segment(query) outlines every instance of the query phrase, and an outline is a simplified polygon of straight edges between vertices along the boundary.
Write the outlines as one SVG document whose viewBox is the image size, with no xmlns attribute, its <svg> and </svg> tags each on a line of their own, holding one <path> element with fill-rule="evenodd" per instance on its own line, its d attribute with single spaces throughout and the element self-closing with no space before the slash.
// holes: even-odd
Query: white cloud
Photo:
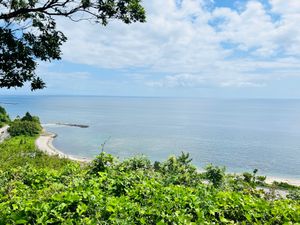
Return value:
<svg viewBox="0 0 300 225">
<path fill-rule="evenodd" d="M 248 51 L 252 49 L 256 49 L 255 54 L 263 56 L 268 56 L 274 54 L 278 47 L 277 43 L 274 43 L 273 39 L 276 32 L 276 23 L 273 23 L 271 16 L 267 14 L 263 5 L 259 2 L 251 1 L 246 4 L 245 10 L 240 13 L 229 9 L 216 9 L 213 13 L 213 17 L 221 17 L 225 18 L 226 23 L 221 26 L 222 31 L 218 34 L 226 41 L 237 44 L 239 50 L 244 51 Z"/>
<path fill-rule="evenodd" d="M 292 0 L 269 0 L 270 3 L 272 7 L 272 10 L 277 13 L 282 14 L 285 16 L 288 15 L 294 14 L 299 15 L 300 7 L 300 5 L 298 1 Z"/>
<path fill-rule="evenodd" d="M 175 88 L 182 87 L 180 88 L 193 87 L 239 87 L 237 88 L 244 87 L 260 87 L 265 86 L 265 81 L 269 79 L 268 77 L 263 77 L 256 75 L 242 76 L 238 74 L 231 74 L 221 73 L 223 74 L 214 75 L 210 74 L 210 76 L 203 76 L 196 74 L 182 74 L 170 75 L 158 80 L 154 80 L 147 82 L 147 85 L 151 87 L 168 88 Z"/>
<path fill-rule="evenodd" d="M 258 1 L 248 1 L 242 11 L 238 11 L 228 8 L 216 8 L 211 12 L 205 9 L 205 0 L 183 0 L 180 8 L 176 7 L 175 0 L 151 0 L 144 3 L 147 10 L 147 23 L 126 25 L 116 21 L 103 28 L 99 25 L 92 25 L 87 22 L 75 23 L 60 21 L 60 27 L 70 39 L 63 48 L 64 60 L 72 62 L 96 66 L 101 68 L 124 69 L 141 67 L 146 74 L 153 74 L 153 78 L 147 76 L 142 78 L 147 85 L 166 87 L 184 86 L 189 87 L 197 85 L 201 87 L 204 83 L 222 86 L 258 86 L 265 83 L 269 79 L 275 79 L 279 77 L 294 76 L 299 72 L 300 32 L 297 28 L 300 21 L 300 4 L 293 0 L 270 0 L 271 9 L 268 9 Z M 211 26 L 210 22 L 220 18 L 223 22 L 217 27 Z M 272 18 L 272 13 L 280 14 L 281 20 L 277 21 Z M 166 74 L 164 78 L 156 74 Z M 234 47 L 221 45 L 225 43 Z"/>
<path fill-rule="evenodd" d="M 157 87 L 194 87 L 199 85 L 203 85 L 205 83 L 205 79 L 202 77 L 196 75 L 186 74 L 178 74 L 176 75 L 171 76 L 167 76 L 163 79 L 156 81 L 151 81 L 147 83 L 148 86 Z"/>
</svg>

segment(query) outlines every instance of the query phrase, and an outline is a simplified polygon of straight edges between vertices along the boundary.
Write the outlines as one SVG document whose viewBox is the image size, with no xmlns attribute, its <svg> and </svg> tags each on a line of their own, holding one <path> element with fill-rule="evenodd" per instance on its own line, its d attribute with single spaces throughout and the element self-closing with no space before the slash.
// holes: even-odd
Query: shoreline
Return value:
<svg viewBox="0 0 300 225">
<path fill-rule="evenodd" d="M 53 146 L 53 141 L 57 136 L 57 134 L 49 132 L 48 132 L 45 130 L 43 130 L 42 134 L 36 139 L 35 144 L 38 149 L 47 154 L 52 156 L 56 155 L 60 158 L 64 158 L 69 159 L 74 161 L 83 162 L 87 163 L 92 161 L 91 159 L 85 158 L 75 157 L 64 153 Z"/>
<path fill-rule="evenodd" d="M 36 139 L 35 144 L 38 149 L 49 155 L 58 155 L 58 157 L 62 158 L 66 158 L 74 161 L 83 162 L 87 163 L 92 161 L 92 159 L 76 157 L 77 156 L 72 156 L 64 153 L 60 150 L 53 146 L 53 140 L 58 136 L 54 133 L 48 132 L 44 129 L 42 134 Z M 289 178 L 270 176 L 266 176 L 266 183 L 271 184 L 275 181 L 278 182 L 283 182 L 296 186 L 300 186 L 300 179 Z M 204 171 L 202 168 L 197 171 L 202 172 Z M 228 173 L 231 174 L 236 174 L 234 173 Z"/>
</svg>

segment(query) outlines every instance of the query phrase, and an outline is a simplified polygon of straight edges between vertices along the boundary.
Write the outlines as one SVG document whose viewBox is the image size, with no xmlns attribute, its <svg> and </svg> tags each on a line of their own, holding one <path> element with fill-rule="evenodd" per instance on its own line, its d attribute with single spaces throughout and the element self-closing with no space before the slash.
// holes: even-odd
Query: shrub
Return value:
<svg viewBox="0 0 300 225">
<path fill-rule="evenodd" d="M 220 167 L 211 165 L 209 165 L 205 168 L 206 170 L 205 175 L 206 179 L 207 179 L 212 183 L 214 187 L 220 187 L 222 184 L 224 180 L 225 176 L 225 169 L 224 167 Z"/>
<path fill-rule="evenodd" d="M 196 167 L 191 164 L 192 159 L 190 157 L 188 153 L 184 153 L 182 152 L 180 156 L 172 156 L 170 157 L 165 161 L 161 163 L 157 162 L 154 163 L 154 169 L 162 174 L 164 178 L 163 180 L 165 185 L 168 185 L 172 184 L 177 185 L 196 186 L 199 182 L 200 184 L 200 174 L 198 174 Z"/>
<path fill-rule="evenodd" d="M 125 160 L 118 165 L 118 169 L 124 171 L 133 171 L 141 169 L 142 170 L 147 170 L 151 168 L 152 168 L 151 161 L 147 158 L 144 156 L 135 156 L 135 157 Z"/>
<path fill-rule="evenodd" d="M 6 111 L 3 107 L 0 106 L 0 128 L 4 126 L 6 124 L 10 122 L 10 119 Z"/>
<path fill-rule="evenodd" d="M 256 179 L 256 183 L 259 185 L 265 185 L 266 177 L 267 176 L 257 176 Z"/>
<path fill-rule="evenodd" d="M 272 184 L 277 188 L 279 189 L 290 190 L 298 189 L 298 187 L 285 182 L 280 182 L 274 181 Z"/>
<path fill-rule="evenodd" d="M 42 130 L 42 129 L 39 118 L 36 116 L 32 116 L 28 111 L 23 118 L 22 116 L 21 120 L 18 116 L 12 123 L 11 121 L 10 127 L 8 130 L 10 134 L 12 137 L 17 136 L 22 136 L 20 135 L 29 136 L 33 136 L 31 137 L 38 135 Z"/>
<path fill-rule="evenodd" d="M 243 175 L 244 181 L 248 183 L 251 183 L 253 179 L 253 175 L 252 174 L 248 172 L 244 172 Z"/>
<path fill-rule="evenodd" d="M 300 224 L 300 205 L 296 194 L 290 199 L 269 199 L 263 196 L 261 190 L 238 190 L 227 186 L 236 184 L 224 182 L 219 188 L 201 183 L 194 186 L 184 182 L 174 184 L 166 182 L 168 177 L 178 181 L 185 177 L 193 177 L 195 173 L 193 169 L 187 154 L 177 157 L 172 157 L 164 162 L 157 163 L 157 169 L 150 167 L 147 159 L 143 157 L 137 157 L 119 162 L 111 155 L 102 152 L 90 166 L 81 165 L 61 159 L 44 155 L 38 155 L 34 158 L 29 157 L 28 153 L 35 152 L 33 137 L 13 137 L 0 145 L 0 194 L 0 224 L 140 224 L 162 224 L 266 224 L 270 225 L 287 224 Z M 222 180 L 225 170 L 224 168 L 209 166 L 207 170 L 207 175 L 211 174 L 214 180 Z M 1 160 L 5 156 L 5 162 L 17 157 L 18 163 L 3 164 Z M 97 176 L 93 176 L 89 172 L 92 167 Z M 127 170 L 120 171 L 120 167 L 126 166 Z M 39 161 L 46 162 L 43 167 Z M 241 184 L 245 183 L 240 176 Z"/>
<path fill-rule="evenodd" d="M 110 166 L 114 165 L 115 158 L 111 155 L 104 152 L 101 152 L 92 162 L 90 168 L 90 173 L 95 175 L 99 173 L 97 172 L 102 172 L 107 171 L 107 170 Z"/>
<path fill-rule="evenodd" d="M 287 198 L 298 201 L 300 202 L 300 190 L 290 190 L 287 196 Z"/>
<path fill-rule="evenodd" d="M 245 182 L 252 186 L 253 187 L 257 186 L 258 185 L 264 185 L 266 178 L 265 176 L 258 176 L 256 175 L 258 171 L 258 169 L 254 169 L 252 173 L 246 172 L 242 173 L 243 177 L 244 182 Z"/>
<path fill-rule="evenodd" d="M 35 136 L 39 134 L 42 130 L 41 126 L 40 124 L 36 122 L 30 121 L 14 120 L 16 121 L 12 122 L 8 130 L 11 136 L 22 136 L 20 135 L 29 136 Z"/>
</svg>

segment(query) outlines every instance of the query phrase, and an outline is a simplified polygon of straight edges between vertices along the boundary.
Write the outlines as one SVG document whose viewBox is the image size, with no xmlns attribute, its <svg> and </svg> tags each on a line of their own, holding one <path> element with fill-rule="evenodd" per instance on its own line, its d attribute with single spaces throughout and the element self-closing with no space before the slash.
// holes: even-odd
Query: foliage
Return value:
<svg viewBox="0 0 300 225">
<path fill-rule="evenodd" d="M 279 182 L 275 181 L 271 184 L 274 186 L 279 189 L 289 190 L 293 190 L 298 189 L 298 187 L 285 182 Z"/>
<path fill-rule="evenodd" d="M 38 123 L 30 121 L 26 121 L 16 120 L 13 122 L 12 122 L 8 130 L 11 136 L 22 136 L 20 135 L 34 136 L 38 135 L 41 131 L 42 130 L 40 125 Z"/>
<path fill-rule="evenodd" d="M 4 126 L 4 125 L 9 123 L 10 121 L 9 115 L 7 113 L 5 109 L 6 108 L 4 108 L 0 106 L 0 128 Z"/>
<path fill-rule="evenodd" d="M 189 153 L 184 153 L 182 152 L 180 156 L 172 156 L 167 160 L 164 162 L 160 163 L 159 168 L 157 171 L 161 173 L 164 177 L 164 181 L 166 185 L 172 184 L 176 185 L 179 184 L 183 184 L 187 186 L 196 186 L 200 181 L 200 176 L 197 171 L 196 167 L 191 164 L 192 159 L 190 158 Z"/>
<path fill-rule="evenodd" d="M 95 160 L 94 159 L 91 165 L 90 172 L 90 173 L 95 174 L 99 174 L 97 173 L 101 172 L 107 171 L 108 168 L 113 165 L 115 160 L 113 156 L 109 154 L 104 153 L 106 152 L 101 152 L 101 154 L 97 156 Z"/>
<path fill-rule="evenodd" d="M 4 171 L 16 167 L 25 167 L 29 164 L 37 168 L 50 168 L 57 169 L 61 168 L 70 163 L 74 163 L 69 160 L 65 159 L 60 159 L 56 156 L 49 156 L 40 151 L 36 149 L 35 144 L 35 138 L 26 136 L 18 136 L 6 140 L 0 144 L 0 170 Z"/>
<path fill-rule="evenodd" d="M 253 187 L 258 185 L 265 186 L 265 183 L 266 177 L 262 176 L 258 176 L 256 175 L 258 171 L 257 169 L 254 169 L 252 173 L 246 172 L 245 172 L 242 174 L 243 178 L 244 181 L 250 185 L 253 186 Z"/>
<path fill-rule="evenodd" d="M 248 183 L 252 183 L 253 181 L 253 175 L 252 174 L 248 172 L 244 172 L 243 175 L 244 181 Z"/>
<path fill-rule="evenodd" d="M 18 118 L 11 122 L 10 126 L 8 130 L 10 134 L 12 137 L 25 135 L 26 136 L 33 136 L 31 137 L 38 135 L 42 130 L 42 129 L 39 118 L 36 116 L 32 116 L 28 111 L 23 118 L 20 119 Z"/>
<path fill-rule="evenodd" d="M 256 176 L 256 183 L 259 185 L 263 185 L 261 186 L 265 185 L 266 177 L 267 176 Z"/>
<path fill-rule="evenodd" d="M 206 169 L 205 176 L 213 185 L 215 187 L 220 187 L 223 183 L 225 176 L 225 168 L 218 167 L 218 166 L 209 165 L 204 169 Z"/>
<path fill-rule="evenodd" d="M 67 39 L 65 35 L 56 28 L 56 21 L 57 17 L 64 17 L 68 18 L 72 21 L 89 20 L 96 23 L 106 25 L 110 19 L 118 19 L 125 23 L 138 22 L 145 22 L 145 12 L 140 3 L 141 0 L 106 0 L 102 1 L 90 0 L 83 0 L 79 1 L 69 0 L 48 0 L 44 1 L 30 0 L 14 0 L 10 1 L 6 0 L 0 0 L 0 88 L 22 87 L 25 82 L 30 82 L 32 90 L 44 88 L 46 84 L 34 73 L 37 66 L 37 60 L 45 61 L 58 60 L 61 58 L 61 46 Z"/>
<path fill-rule="evenodd" d="M 191 164 L 191 160 L 188 154 L 171 157 L 163 162 L 157 162 L 155 167 L 145 156 L 138 156 L 123 161 L 119 161 L 111 155 L 103 152 L 91 163 L 85 166 L 68 160 L 45 155 L 34 148 L 34 138 L 22 136 L 9 139 L 0 145 L 0 224 L 154 224 L 259 224 L 296 224 L 300 222 L 300 205 L 298 200 L 288 199 L 276 199 L 268 200 L 267 195 L 264 191 L 253 188 L 241 178 L 237 180 L 234 176 L 223 177 L 224 168 L 209 166 L 206 173 L 214 175 L 212 180 L 216 180 L 216 175 L 222 175 L 222 185 L 213 186 L 205 184 L 200 175 Z M 240 183 L 240 189 L 235 188 L 236 180 Z M 191 182 L 195 177 L 198 182 Z"/>
<path fill-rule="evenodd" d="M 25 116 L 21 118 L 21 121 L 28 121 L 35 122 L 39 124 L 40 124 L 40 122 L 39 117 L 35 116 L 33 116 L 28 112 L 26 112 Z"/>
<path fill-rule="evenodd" d="M 129 171 L 144 170 L 148 170 L 152 168 L 151 161 L 147 158 L 144 156 L 136 156 L 129 159 L 125 160 L 122 162 L 117 165 L 119 166 L 117 166 L 120 171 Z"/>
<path fill-rule="evenodd" d="M 299 205 L 300 203 L 300 190 L 298 189 L 294 190 L 296 189 L 292 190 L 290 190 L 287 196 L 287 198 L 294 200 L 295 200 L 299 201 Z"/>
</svg>

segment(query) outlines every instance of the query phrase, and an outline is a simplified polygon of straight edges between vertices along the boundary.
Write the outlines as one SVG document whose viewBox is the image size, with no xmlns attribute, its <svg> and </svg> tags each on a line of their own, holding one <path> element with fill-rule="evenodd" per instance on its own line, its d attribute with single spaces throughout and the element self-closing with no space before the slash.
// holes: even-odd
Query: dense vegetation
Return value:
<svg viewBox="0 0 300 225">
<path fill-rule="evenodd" d="M 4 125 L 9 123 L 10 121 L 10 120 L 9 116 L 4 108 L 0 106 L 0 128 L 4 126 Z"/>
<path fill-rule="evenodd" d="M 19 136 L 23 135 L 30 136 L 32 137 L 37 135 L 42 131 L 42 127 L 41 127 L 39 118 L 35 116 L 31 116 L 31 114 L 27 112 L 24 117 L 15 119 L 10 125 L 9 130 L 8 130 L 11 136 Z"/>
<path fill-rule="evenodd" d="M 19 136 L 18 137 L 14 137 L 7 140 L 0 144 L 0 171 L 4 171 L 13 170 L 13 168 L 25 168 L 28 166 L 38 169 L 60 169 L 64 166 L 72 162 L 68 160 L 64 159 L 60 159 L 55 156 L 49 156 L 40 151 L 36 149 L 35 144 L 35 137 Z"/>
<path fill-rule="evenodd" d="M 35 149 L 33 137 L 20 136 L 11 138 L 0 145 L 0 224 L 293 224 L 300 223 L 300 200 L 296 198 L 292 199 L 284 199 L 278 196 L 256 189 L 255 173 L 250 174 L 250 180 L 244 176 L 226 176 L 223 168 L 208 166 L 205 173 L 199 173 L 192 164 L 188 154 L 170 158 L 164 162 L 156 162 L 152 164 L 146 157 L 136 157 L 121 161 L 111 155 L 102 152 L 91 164 L 81 164 L 68 160 L 46 155 Z"/>
</svg>

